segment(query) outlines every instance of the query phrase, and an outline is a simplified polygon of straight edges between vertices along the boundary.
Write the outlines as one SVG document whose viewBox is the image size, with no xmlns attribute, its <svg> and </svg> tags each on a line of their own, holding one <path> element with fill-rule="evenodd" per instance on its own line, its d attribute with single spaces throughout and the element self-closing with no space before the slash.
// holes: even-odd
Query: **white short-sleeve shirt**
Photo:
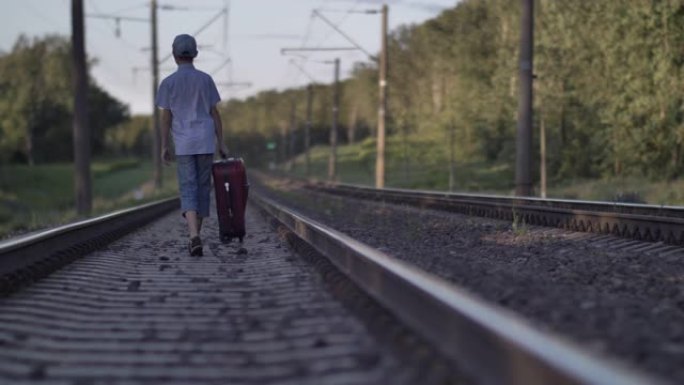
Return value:
<svg viewBox="0 0 684 385">
<path fill-rule="evenodd" d="M 157 94 L 156 105 L 160 108 L 170 110 L 172 115 L 172 135 L 174 142 L 176 155 L 214 154 L 215 148 L 215 133 L 214 122 L 209 111 L 220 101 L 219 93 L 211 76 L 194 68 L 193 64 L 185 63 L 179 65 L 177 71 L 166 78 L 161 83 Z"/>
</svg>

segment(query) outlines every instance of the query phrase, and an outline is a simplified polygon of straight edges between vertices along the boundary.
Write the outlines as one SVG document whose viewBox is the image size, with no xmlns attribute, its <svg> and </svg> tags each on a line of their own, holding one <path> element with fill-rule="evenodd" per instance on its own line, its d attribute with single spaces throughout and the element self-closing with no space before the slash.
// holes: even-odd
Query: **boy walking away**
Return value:
<svg viewBox="0 0 684 385">
<path fill-rule="evenodd" d="M 221 98 L 211 76 L 194 68 L 193 61 L 198 53 L 195 39 L 186 33 L 175 37 L 172 47 L 172 52 L 178 67 L 177 71 L 163 80 L 159 87 L 156 104 L 161 110 L 161 157 L 166 166 L 172 161 L 168 145 L 169 131 L 174 140 L 182 214 L 187 222 L 190 238 L 188 249 L 191 256 L 202 256 L 203 252 L 200 235 L 203 219 L 209 216 L 209 210 L 211 179 L 211 169 L 216 147 L 224 158 L 227 153 L 223 140 L 221 117 L 216 107 Z"/>
</svg>

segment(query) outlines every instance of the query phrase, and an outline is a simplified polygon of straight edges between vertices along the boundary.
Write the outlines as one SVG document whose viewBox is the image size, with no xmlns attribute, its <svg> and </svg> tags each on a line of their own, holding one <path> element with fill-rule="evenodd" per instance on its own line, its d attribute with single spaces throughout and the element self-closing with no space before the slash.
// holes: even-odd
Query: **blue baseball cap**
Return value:
<svg viewBox="0 0 684 385">
<path fill-rule="evenodd" d="M 180 35 L 176 36 L 173 42 L 172 49 L 173 55 L 179 57 L 193 58 L 197 56 L 198 53 L 195 39 L 191 35 L 185 34 Z"/>
</svg>

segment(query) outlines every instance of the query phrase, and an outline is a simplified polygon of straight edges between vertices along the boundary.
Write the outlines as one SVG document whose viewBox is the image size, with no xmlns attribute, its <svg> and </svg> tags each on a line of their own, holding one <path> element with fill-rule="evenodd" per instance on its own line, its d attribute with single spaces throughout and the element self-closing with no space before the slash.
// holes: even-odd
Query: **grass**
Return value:
<svg viewBox="0 0 684 385">
<path fill-rule="evenodd" d="M 35 166 L 17 165 L 0 166 L 0 239 L 12 234 L 64 223 L 79 219 L 73 209 L 73 166 L 69 164 L 51 164 Z M 164 189 L 156 192 L 151 183 L 152 167 L 151 162 L 132 159 L 95 161 L 92 166 L 93 188 L 93 215 L 99 214 L 177 194 L 175 167 L 164 167 Z M 387 144 L 386 186 L 393 187 L 447 191 L 449 187 L 449 170 L 443 142 L 424 138 L 410 138 L 410 148 L 393 138 Z M 684 205 L 684 180 L 653 182 L 640 177 L 595 180 L 569 180 L 550 184 L 548 194 L 549 198 L 559 198 L 610 201 L 625 201 L 625 197 L 645 203 L 665 205 Z M 456 157 L 454 191 L 512 195 L 514 188 L 514 170 L 511 164 L 464 160 Z M 372 139 L 356 144 L 339 146 L 338 151 L 337 181 L 373 186 L 375 175 L 375 148 Z M 329 147 L 317 146 L 311 149 L 311 169 L 308 176 L 322 180 L 327 179 Z M 289 173 L 301 177 L 306 176 L 304 155 L 300 155 L 294 161 Z"/>
<path fill-rule="evenodd" d="M 523 236 L 527 234 L 528 228 L 527 224 L 525 222 L 523 217 L 521 217 L 519 213 L 514 208 L 513 211 L 513 221 L 511 227 L 511 228 L 513 232 L 516 236 Z"/>
<path fill-rule="evenodd" d="M 73 174 L 73 165 L 64 163 L 31 166 L 25 165 L 0 165 L 0 239 L 12 234 L 65 223 L 80 219 L 74 211 Z M 176 194 L 177 186 L 174 167 L 164 167 L 164 188 L 156 192 L 150 181 L 152 174 L 151 162 L 132 159 L 95 161 L 91 167 L 93 203 L 93 216 Z"/>
<path fill-rule="evenodd" d="M 416 147 L 429 155 L 417 154 L 417 148 L 413 148 L 405 153 L 389 153 L 386 162 L 386 172 L 385 185 L 391 187 L 443 190 L 449 190 L 449 165 L 435 153 L 431 153 L 430 147 L 425 143 Z M 488 164 L 484 162 L 466 162 L 456 160 L 455 190 L 507 193 L 513 190 L 513 169 L 506 164 Z M 351 145 L 339 146 L 337 152 L 337 180 L 341 182 L 369 185 L 373 185 L 375 178 L 375 147 L 370 148 L 371 141 Z M 328 161 L 330 150 L 325 146 L 315 146 L 310 151 L 311 167 L 308 176 L 317 179 L 327 180 Z M 306 177 L 305 157 L 299 154 L 289 172 L 296 176 Z"/>
<path fill-rule="evenodd" d="M 684 205 L 684 179 L 669 181 L 654 181 L 638 177 L 556 181 L 549 184 L 547 194 L 548 198 L 556 198 L 643 203 L 663 205 Z M 386 187 L 395 187 L 449 191 L 449 179 L 448 157 L 438 146 L 445 147 L 442 142 L 426 140 L 416 140 L 410 138 L 411 147 L 403 153 L 401 143 L 396 141 L 387 143 L 386 176 L 385 181 Z M 455 170 L 454 191 L 512 195 L 514 191 L 514 165 L 503 163 L 489 163 L 482 161 L 467 161 L 457 157 L 455 161 Z M 338 147 L 337 181 L 366 185 L 374 185 L 375 155 L 374 141 L 368 141 Z M 326 180 L 329 154 L 329 147 L 323 146 L 312 147 L 310 154 L 311 166 L 310 174 L 306 175 L 304 155 L 300 155 L 294 159 L 294 165 L 288 172 L 296 176 Z"/>
</svg>

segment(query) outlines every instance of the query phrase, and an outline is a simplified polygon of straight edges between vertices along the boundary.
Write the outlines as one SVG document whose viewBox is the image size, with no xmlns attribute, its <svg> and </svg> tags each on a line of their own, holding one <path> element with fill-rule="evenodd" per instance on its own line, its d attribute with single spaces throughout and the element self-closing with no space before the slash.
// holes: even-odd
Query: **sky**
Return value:
<svg viewBox="0 0 684 385">
<path fill-rule="evenodd" d="M 379 10 L 383 0 L 158 0 L 158 38 L 160 66 L 160 80 L 175 71 L 176 65 L 169 56 L 173 37 L 185 32 L 195 36 L 199 46 L 195 67 L 213 76 L 223 100 L 234 98 L 242 99 L 268 89 L 280 90 L 304 86 L 310 82 L 331 83 L 335 72 L 329 61 L 340 57 L 342 78 L 348 77 L 355 62 L 370 62 L 366 52 L 375 55 L 380 50 L 381 14 L 366 14 L 358 11 Z M 128 106 L 132 114 L 149 114 L 152 110 L 151 33 L 149 0 L 84 0 L 86 54 L 97 61 L 90 73 L 99 85 Z M 0 14 L 0 52 L 10 52 L 18 37 L 23 34 L 31 38 L 54 34 L 71 36 L 71 0 L 0 0 L 3 10 Z M 421 23 L 456 5 L 459 0 L 387 0 L 390 31 L 401 25 Z M 352 48 L 352 42 L 364 49 L 312 52 L 304 51 L 281 53 L 282 48 Z M 137 20 L 121 19 L 118 23 L 112 17 L 132 18 Z M 315 9 L 323 16 L 312 16 Z"/>
</svg>

